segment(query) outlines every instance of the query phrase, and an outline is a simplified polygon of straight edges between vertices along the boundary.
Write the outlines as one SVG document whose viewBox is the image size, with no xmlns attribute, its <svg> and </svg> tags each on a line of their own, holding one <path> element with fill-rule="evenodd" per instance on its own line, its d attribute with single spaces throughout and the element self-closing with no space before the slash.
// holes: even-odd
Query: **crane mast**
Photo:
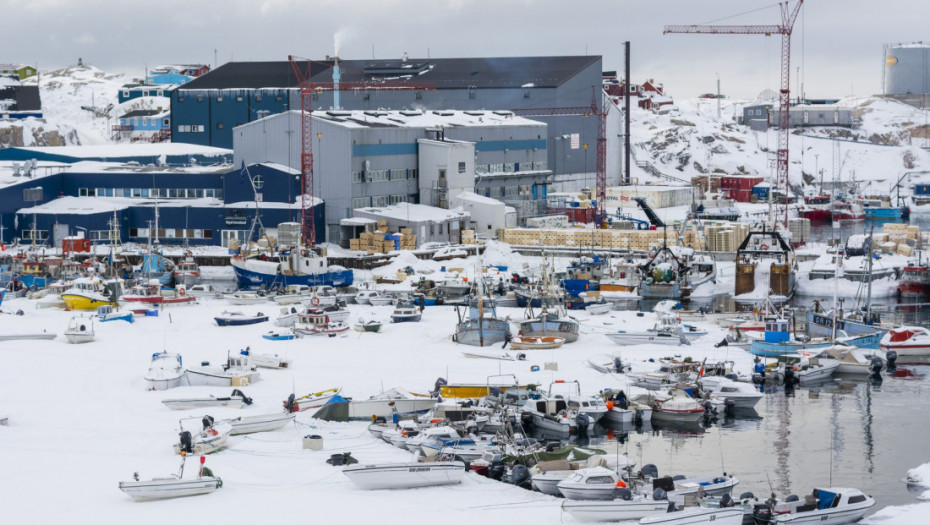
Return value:
<svg viewBox="0 0 930 525">
<path fill-rule="evenodd" d="M 769 36 L 776 34 L 781 35 L 781 81 L 779 93 L 779 125 L 777 159 L 776 186 L 784 182 L 785 194 L 785 207 L 784 222 L 786 229 L 788 225 L 788 207 L 789 185 L 788 173 L 789 165 L 789 133 L 790 117 L 789 113 L 790 93 L 789 89 L 790 73 L 790 44 L 793 27 L 804 0 L 799 0 L 793 10 L 789 11 L 788 0 L 779 4 L 782 21 L 780 25 L 666 25 L 662 34 L 674 33 L 693 34 L 723 34 L 727 35 L 740 34 L 760 35 Z"/>
</svg>

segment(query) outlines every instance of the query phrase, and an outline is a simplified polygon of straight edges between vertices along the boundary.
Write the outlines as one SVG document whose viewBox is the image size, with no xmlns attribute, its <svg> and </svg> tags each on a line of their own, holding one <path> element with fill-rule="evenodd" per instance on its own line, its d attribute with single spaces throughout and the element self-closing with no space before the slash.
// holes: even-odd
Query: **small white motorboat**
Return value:
<svg viewBox="0 0 930 525">
<path fill-rule="evenodd" d="M 269 296 L 259 293 L 250 293 L 238 292 L 236 293 L 224 295 L 224 299 L 230 304 L 235 305 L 243 305 L 267 303 L 269 300 Z"/>
<path fill-rule="evenodd" d="M 368 296 L 368 302 L 373 306 L 383 306 L 392 305 L 394 302 L 394 298 L 390 296 L 384 295 L 380 295 L 376 296 Z"/>
<path fill-rule="evenodd" d="M 241 408 L 245 405 L 252 405 L 252 399 L 248 397 L 238 389 L 234 389 L 230 395 L 226 397 L 218 397 L 211 395 L 207 397 L 193 398 L 188 398 L 166 399 L 161 402 L 168 408 L 174 410 L 183 410 L 195 408 L 216 407 L 221 406 L 235 408 Z"/>
<path fill-rule="evenodd" d="M 224 311 L 221 315 L 213 317 L 218 326 L 240 326 L 260 323 L 268 321 L 269 316 L 259 312 L 253 315 L 247 315 L 242 312 L 234 311 Z"/>
<path fill-rule="evenodd" d="M 758 391 L 755 386 L 749 383 L 734 381 L 723 376 L 704 376 L 699 379 L 698 382 L 702 389 L 713 394 L 716 397 L 723 400 L 730 399 L 734 400 L 734 407 L 739 408 L 752 409 L 765 395 Z"/>
<path fill-rule="evenodd" d="M 186 372 L 188 383 L 192 386 L 245 386 L 254 383 L 261 379 L 261 374 L 257 371 L 249 356 L 237 355 L 230 355 L 223 366 L 211 366 L 209 362 L 202 362 L 200 366 L 189 368 Z"/>
<path fill-rule="evenodd" d="M 679 479 L 668 476 L 653 479 L 653 489 L 660 488 L 666 492 L 668 500 L 683 506 L 686 496 L 697 496 L 700 492 L 707 496 L 720 496 L 731 493 L 733 489 L 739 482 L 737 478 L 726 475 L 716 477 L 710 476 L 687 477 L 675 476 Z"/>
<path fill-rule="evenodd" d="M 803 357 L 798 364 L 797 377 L 801 383 L 809 383 L 829 379 L 839 366 L 839 361 L 835 359 L 824 359 L 816 357 Z"/>
<path fill-rule="evenodd" d="M 744 510 L 740 508 L 716 508 L 688 507 L 681 510 L 657 514 L 644 517 L 639 520 L 640 525 L 687 525 L 709 523 L 716 525 L 743 525 Z"/>
<path fill-rule="evenodd" d="M 436 486 L 461 483 L 466 471 L 464 463 L 460 461 L 445 462 L 376 464 L 363 465 L 355 464 L 346 466 L 343 472 L 354 484 L 360 488 L 368 490 L 385 489 L 405 489 Z"/>
<path fill-rule="evenodd" d="M 487 351 L 481 350 L 474 350 L 472 351 L 462 352 L 462 355 L 469 358 L 479 358 L 499 360 L 509 361 L 526 360 L 526 355 L 522 353 L 518 353 L 514 354 L 507 352 L 488 350 Z"/>
<path fill-rule="evenodd" d="M 139 473 L 134 473 L 132 481 L 119 482 L 119 488 L 134 500 L 140 501 L 175 498 L 212 493 L 223 485 L 221 478 L 213 476 L 212 471 L 203 465 L 206 459 L 201 455 L 200 462 L 201 466 L 197 478 L 183 478 L 184 462 L 187 457 L 185 453 L 182 457 L 182 465 L 178 474 L 163 478 L 155 478 L 148 480 L 140 480 Z"/>
<path fill-rule="evenodd" d="M 283 412 L 269 414 L 252 416 L 242 416 L 234 418 L 223 419 L 220 423 L 229 424 L 232 429 L 230 435 L 238 435 L 276 430 L 283 427 L 295 419 L 295 414 Z"/>
<path fill-rule="evenodd" d="M 592 303 L 584 307 L 586 312 L 592 315 L 602 315 L 607 313 L 611 311 L 613 307 L 612 303 L 606 302 L 600 302 L 596 303 Z"/>
<path fill-rule="evenodd" d="M 157 352 L 152 355 L 150 366 L 148 371 L 144 377 L 146 384 L 148 390 L 161 390 L 190 385 L 188 378 L 182 364 L 182 357 L 177 354 L 170 354 L 167 352 Z"/>
<path fill-rule="evenodd" d="M 427 413 L 436 406 L 438 400 L 427 395 L 420 395 L 411 393 L 401 388 L 392 388 L 382 393 L 373 396 L 366 400 L 352 400 L 349 404 L 349 410 L 348 419 L 353 420 L 371 420 L 372 416 L 390 419 L 395 412 L 401 417 Z"/>
<path fill-rule="evenodd" d="M 557 484 L 558 490 L 567 500 L 612 500 L 618 482 L 622 481 L 617 471 L 601 467 L 596 467 L 576 470 Z"/>
<path fill-rule="evenodd" d="M 356 303 L 361 304 L 370 304 L 370 297 L 381 297 L 381 293 L 379 291 L 371 290 L 364 290 L 358 292 L 355 296 Z"/>
<path fill-rule="evenodd" d="M 86 343 L 94 341 L 95 337 L 93 322 L 92 318 L 80 316 L 74 316 L 70 321 L 67 329 L 64 334 L 69 343 L 76 344 Z"/>
<path fill-rule="evenodd" d="M 854 488 L 828 487 L 826 488 L 816 488 L 802 499 L 798 498 L 793 501 L 779 501 L 772 505 L 768 505 L 767 519 L 768 523 L 787 524 L 817 524 L 821 523 L 840 524 L 852 523 L 861 519 L 867 511 L 875 505 L 875 500 L 871 497 Z M 754 516 L 759 516 L 760 510 L 757 506 Z"/>
<path fill-rule="evenodd" d="M 382 327 L 382 323 L 378 321 L 373 320 L 365 321 L 360 318 L 359 322 L 354 325 L 354 330 L 360 332 L 365 332 L 376 333 L 380 332 Z"/>
<path fill-rule="evenodd" d="M 248 356 L 254 366 L 265 368 L 278 369 L 288 368 L 292 362 L 288 359 L 274 354 L 257 354 L 251 351 L 249 346 L 239 353 L 244 356 Z"/>
<path fill-rule="evenodd" d="M 838 366 L 835 370 L 835 373 L 854 375 L 868 375 L 877 364 L 872 362 L 876 359 L 880 360 L 878 368 L 884 367 L 884 359 L 878 355 L 878 350 L 867 350 L 844 344 L 838 344 L 824 349 L 814 356 L 819 360 L 827 361 L 833 359 L 838 362 Z"/>
<path fill-rule="evenodd" d="M 172 445 L 176 454 L 184 453 L 189 454 L 203 455 L 213 453 L 225 448 L 227 440 L 232 430 L 231 424 L 221 423 L 215 424 L 213 418 L 207 415 L 200 419 L 204 427 L 199 432 L 193 433 L 184 429 L 184 419 L 180 423 L 179 442 Z M 186 418 L 190 420 L 195 418 Z"/>
</svg>

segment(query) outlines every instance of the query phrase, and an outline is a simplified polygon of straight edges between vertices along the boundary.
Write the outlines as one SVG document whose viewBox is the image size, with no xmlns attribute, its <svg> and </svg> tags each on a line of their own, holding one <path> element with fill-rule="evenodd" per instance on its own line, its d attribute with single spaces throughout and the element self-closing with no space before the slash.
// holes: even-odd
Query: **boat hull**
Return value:
<svg viewBox="0 0 930 525">
<path fill-rule="evenodd" d="M 114 302 L 110 301 L 105 298 L 88 295 L 68 293 L 64 293 L 61 297 L 65 304 L 67 309 L 72 310 L 96 310 L 99 306 L 110 305 L 116 306 Z"/>
<path fill-rule="evenodd" d="M 390 419 L 395 409 L 400 417 L 423 414 L 433 409 L 437 403 L 437 399 L 425 398 L 419 399 L 392 399 L 353 401 L 349 403 L 348 416 L 349 420 L 361 420 L 370 421 L 372 416 Z"/>
<path fill-rule="evenodd" d="M 277 413 L 273 414 L 254 416 L 246 416 L 224 420 L 223 422 L 229 424 L 232 428 L 230 435 L 238 435 L 261 432 L 272 431 L 281 428 L 294 421 L 295 417 L 294 413 L 288 414 Z"/>
<path fill-rule="evenodd" d="M 392 315 L 391 319 L 393 323 L 418 322 L 421 320 L 422 316 L 420 313 L 415 315 Z"/>
<path fill-rule="evenodd" d="M 650 333 L 629 333 L 623 332 L 617 333 L 605 334 L 611 341 L 621 346 L 643 344 L 656 344 L 672 346 L 679 346 L 685 344 L 690 344 L 687 339 L 681 337 L 676 334 Z"/>
<path fill-rule="evenodd" d="M 123 482 L 119 482 L 119 488 L 134 500 L 141 501 L 174 498 L 213 493 L 217 488 L 222 486 L 221 478 L 206 477 L 196 479 L 179 479 L 173 478 Z"/>
<path fill-rule="evenodd" d="M 649 499 L 647 500 L 636 500 L 626 501 L 622 500 L 604 501 L 564 501 L 561 508 L 567 512 L 576 520 L 586 522 L 619 521 L 636 520 L 658 514 L 667 513 L 668 502 L 663 500 L 656 501 Z"/>
<path fill-rule="evenodd" d="M 715 509 L 695 507 L 680 511 L 649 516 L 640 519 L 640 525 L 686 525 L 712 523 L 715 525 L 742 525 L 744 511 L 740 508 Z"/>
<path fill-rule="evenodd" d="M 218 326 L 240 326 L 260 323 L 268 321 L 269 317 L 267 316 L 256 316 L 254 317 L 215 317 L 215 321 Z"/>
<path fill-rule="evenodd" d="M 244 268 L 234 261 L 232 265 L 240 288 L 251 288 L 262 287 L 268 289 L 293 285 L 322 286 L 342 287 L 349 286 L 353 283 L 353 270 L 332 271 L 318 274 L 288 275 L 276 273 L 262 273 Z"/>
<path fill-rule="evenodd" d="M 564 337 L 535 337 L 521 336 L 512 339 L 510 345 L 513 350 L 533 350 L 556 349 L 561 347 L 566 341 Z"/>
<path fill-rule="evenodd" d="M 682 289 L 678 282 L 668 283 L 652 283 L 642 282 L 639 287 L 639 293 L 642 298 L 647 299 L 680 299 L 682 296 Z"/>
<path fill-rule="evenodd" d="M 345 467 L 343 473 L 359 488 L 367 490 L 392 489 L 405 489 L 427 487 L 461 483 L 465 473 L 465 464 L 459 460 L 451 462 L 419 463 L 410 463 L 363 465 L 356 464 Z"/>
<path fill-rule="evenodd" d="M 566 343 L 571 343 L 577 341 L 579 334 L 579 327 L 578 323 L 568 320 L 562 320 L 537 319 L 533 320 L 529 320 L 519 323 L 520 331 L 520 335 L 524 337 L 557 337 L 564 338 Z"/>
<path fill-rule="evenodd" d="M 481 319 L 480 327 L 477 322 L 468 321 L 461 323 L 457 326 L 454 340 L 458 343 L 478 347 L 490 346 L 505 341 L 506 334 L 510 334 L 510 326 L 508 321 L 489 318 Z"/>
</svg>

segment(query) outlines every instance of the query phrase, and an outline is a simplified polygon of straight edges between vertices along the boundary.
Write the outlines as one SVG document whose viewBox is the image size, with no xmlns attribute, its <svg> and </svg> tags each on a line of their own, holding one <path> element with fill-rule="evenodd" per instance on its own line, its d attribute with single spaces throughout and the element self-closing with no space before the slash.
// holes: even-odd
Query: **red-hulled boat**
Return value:
<svg viewBox="0 0 930 525">
<path fill-rule="evenodd" d="M 897 290 L 902 297 L 914 298 L 918 298 L 930 296 L 930 267 L 925 263 L 916 264 L 912 263 L 902 269 L 902 275 Z"/>
<path fill-rule="evenodd" d="M 847 220 L 865 220 L 865 212 L 863 207 L 860 203 L 840 202 L 834 202 L 832 210 L 832 218 L 834 221 Z"/>
<path fill-rule="evenodd" d="M 799 217 L 808 219 L 812 222 L 823 222 L 832 220 L 832 200 L 829 194 L 815 195 L 817 196 L 804 197 L 804 203 L 799 209 Z"/>
<path fill-rule="evenodd" d="M 899 355 L 899 364 L 907 364 L 907 358 L 919 357 L 925 359 L 930 356 L 930 330 L 917 326 L 903 326 L 899 328 L 890 330 L 882 338 L 879 345 L 880 350 L 887 352 L 894 351 Z"/>
</svg>

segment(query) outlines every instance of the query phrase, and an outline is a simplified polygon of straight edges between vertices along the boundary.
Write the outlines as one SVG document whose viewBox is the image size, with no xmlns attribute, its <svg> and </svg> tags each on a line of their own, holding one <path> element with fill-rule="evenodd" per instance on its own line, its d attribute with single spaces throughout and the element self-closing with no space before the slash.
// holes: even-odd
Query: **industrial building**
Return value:
<svg viewBox="0 0 930 525">
<path fill-rule="evenodd" d="M 262 225 L 273 236 L 278 223 L 300 221 L 299 172 L 284 166 L 264 163 L 249 166 L 246 173 L 231 165 L 231 151 L 200 146 L 161 144 L 128 146 L 37 148 L 13 148 L 0 150 L 0 242 L 10 243 L 15 237 L 25 242 L 53 243 L 57 245 L 67 236 L 82 236 L 96 243 L 109 243 L 115 217 L 120 241 L 146 242 L 150 235 L 163 244 L 229 245 L 231 240 L 244 241 L 252 225 L 257 199 Z M 318 201 L 313 211 L 321 235 L 325 206 Z M 34 158 L 37 162 L 11 162 L 23 157 Z M 93 153 L 110 156 L 107 162 Z M 158 212 L 158 228 L 155 232 L 156 208 Z M 116 159 L 117 152 L 127 156 Z"/>
<path fill-rule="evenodd" d="M 789 124 L 790 128 L 803 127 L 828 126 L 851 127 L 856 124 L 852 109 L 834 105 L 814 104 L 793 105 L 789 109 Z M 780 121 L 780 109 L 772 104 L 759 104 L 744 107 L 740 123 L 749 126 L 754 131 L 762 131 L 770 127 L 777 127 Z"/>
<path fill-rule="evenodd" d="M 519 117 L 507 111 L 358 111 L 333 110 L 313 113 L 314 195 L 326 202 L 326 240 L 338 243 L 342 238 L 340 220 L 356 216 L 352 210 L 371 207 L 380 208 L 404 202 L 448 208 L 453 206 L 450 200 L 459 192 L 474 192 L 515 208 L 518 219 L 544 214 L 548 187 L 552 173 L 547 164 L 547 126 L 543 123 Z M 234 165 L 271 162 L 296 168 L 300 166 L 300 114 L 296 110 L 267 117 L 236 128 L 234 138 Z"/>
<path fill-rule="evenodd" d="M 340 60 L 341 84 L 346 91 L 339 92 L 339 104 L 334 103 L 333 76 L 334 60 L 312 61 L 310 77 L 322 87 L 313 96 L 314 110 L 342 109 L 372 111 L 389 110 L 504 110 L 527 111 L 535 119 L 547 124 L 546 165 L 557 174 L 577 174 L 595 170 L 596 160 L 595 147 L 598 130 L 597 118 L 577 112 L 559 116 L 567 108 L 603 108 L 601 56 L 560 56 L 555 57 L 458 58 L 448 59 L 437 58 L 378 60 Z M 298 85 L 289 61 L 271 62 L 232 62 L 225 64 L 171 92 L 172 141 L 232 148 L 234 143 L 234 128 L 274 114 L 300 109 Z M 396 91 L 385 89 L 358 89 L 351 86 L 362 83 L 384 82 L 388 85 L 415 85 L 421 88 Z M 608 165 L 608 180 L 617 180 L 619 165 Z M 618 129 L 608 133 L 608 140 L 617 141 Z"/>
</svg>

